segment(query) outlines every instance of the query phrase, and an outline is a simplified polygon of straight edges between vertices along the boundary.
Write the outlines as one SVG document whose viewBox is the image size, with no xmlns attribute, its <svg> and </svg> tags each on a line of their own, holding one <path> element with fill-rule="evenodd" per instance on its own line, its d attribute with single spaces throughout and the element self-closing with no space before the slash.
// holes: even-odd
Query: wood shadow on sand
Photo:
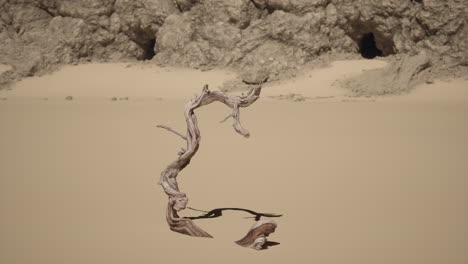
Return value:
<svg viewBox="0 0 468 264">
<path fill-rule="evenodd" d="M 256 221 L 260 220 L 261 217 L 271 217 L 269 218 L 277 217 L 281 217 L 282 215 L 267 213 L 259 213 L 252 210 L 241 208 L 217 208 L 209 211 L 205 211 L 189 207 L 186 208 L 196 211 L 202 212 L 206 213 L 200 216 L 192 217 L 184 217 L 192 220 L 201 219 L 215 218 L 219 217 L 223 215 L 223 211 L 230 211 L 228 210 L 237 211 L 241 211 L 246 212 L 253 215 L 254 215 L 255 222 Z"/>
<path fill-rule="evenodd" d="M 277 217 L 281 217 L 282 215 L 267 213 L 259 213 L 252 210 L 241 208 L 218 208 L 208 211 L 201 210 L 189 207 L 186 208 L 196 211 L 203 212 L 204 214 L 200 216 L 192 217 L 184 217 L 184 218 L 193 220 L 215 218 L 223 216 L 223 211 L 241 211 L 246 212 L 254 216 L 245 218 L 253 218 L 258 221 L 263 217 L 273 218 Z M 251 234 L 252 238 L 250 238 L 250 244 L 244 245 L 239 244 L 237 240 L 236 243 L 242 246 L 250 247 L 253 242 L 258 235 L 262 235 L 262 232 L 259 233 L 258 231 L 250 230 L 249 232 L 242 240 L 249 238 L 249 234 Z M 267 241 L 262 245 L 260 250 L 264 250 L 270 247 L 275 246 L 280 244 L 279 242 L 271 241 Z M 271 232 L 266 232 L 265 236 L 269 236 L 267 235 Z M 275 226 L 276 229 L 276 223 Z M 273 231 L 274 233 L 274 228 Z"/>
</svg>

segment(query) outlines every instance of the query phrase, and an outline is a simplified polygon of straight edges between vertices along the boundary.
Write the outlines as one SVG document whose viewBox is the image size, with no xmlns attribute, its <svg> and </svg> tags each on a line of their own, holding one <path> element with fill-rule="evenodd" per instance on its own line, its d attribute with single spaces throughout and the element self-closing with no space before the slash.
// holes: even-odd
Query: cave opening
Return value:
<svg viewBox="0 0 468 264">
<path fill-rule="evenodd" d="M 363 34 L 359 45 L 361 56 L 368 59 L 372 59 L 378 56 L 383 56 L 383 51 L 378 48 L 377 48 L 375 39 L 374 35 L 371 31 L 370 33 Z"/>
<path fill-rule="evenodd" d="M 143 60 L 152 60 L 155 55 L 155 50 L 156 39 L 154 38 L 147 41 L 146 45 L 144 45 L 143 50 L 144 48 Z"/>
</svg>

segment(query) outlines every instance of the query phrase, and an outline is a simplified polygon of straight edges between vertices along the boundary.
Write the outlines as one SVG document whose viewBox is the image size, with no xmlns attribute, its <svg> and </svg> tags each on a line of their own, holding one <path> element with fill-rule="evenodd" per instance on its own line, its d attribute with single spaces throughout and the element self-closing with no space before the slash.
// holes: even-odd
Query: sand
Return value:
<svg viewBox="0 0 468 264">
<path fill-rule="evenodd" d="M 329 66 L 304 72 L 295 78 L 275 83 L 269 86 L 265 91 L 264 96 L 277 98 L 282 95 L 285 96 L 292 94 L 301 96 L 306 99 L 319 100 L 327 99 L 327 101 L 334 100 L 332 101 L 341 100 L 350 95 L 350 92 L 339 86 L 337 80 L 354 77 L 368 70 L 383 68 L 387 63 L 382 60 L 370 60 L 366 61 L 360 60 L 348 60 L 344 61 L 337 61 L 331 62 Z"/>
<path fill-rule="evenodd" d="M 129 63 L 117 63 L 113 64 L 88 64 L 75 66 L 69 65 L 64 67 L 58 72 L 40 77 L 34 77 L 26 79 L 16 84 L 14 89 L 5 94 L 6 96 L 35 99 L 47 98 L 63 98 L 67 96 L 85 99 L 108 99 L 114 97 L 129 97 L 136 99 L 164 98 L 169 99 L 177 98 L 182 99 L 190 98 L 200 91 L 206 80 L 210 80 L 210 86 L 220 86 L 227 79 L 235 77 L 234 73 L 219 71 L 204 72 L 195 70 L 153 67 L 149 65 L 137 65 Z"/>
<path fill-rule="evenodd" d="M 8 90 L 0 93 L 0 130 L 0 263 L 140 263 L 330 263 L 467 264 L 468 260 L 468 88 L 466 80 L 440 81 L 420 86 L 408 95 L 380 98 L 347 98 L 347 91 L 334 85 L 338 79 L 384 65 L 381 61 L 363 61 L 337 62 L 326 68 L 314 70 L 293 80 L 266 86 L 264 96 L 252 106 L 242 110 L 242 122 L 252 135 L 248 140 L 236 134 L 228 123 L 218 123 L 231 111 L 219 103 L 197 111 L 202 135 L 201 148 L 190 165 L 179 176 L 180 188 L 190 197 L 189 206 L 204 210 L 226 207 L 238 207 L 262 212 L 284 214 L 275 220 L 279 227 L 269 240 L 281 243 L 262 252 L 243 248 L 232 242 L 243 237 L 254 221 L 246 213 L 227 211 L 220 218 L 195 220 L 198 225 L 213 235 L 215 239 L 191 238 L 168 230 L 164 217 L 167 198 L 157 183 L 162 169 L 174 159 L 183 142 L 173 134 L 155 127 L 157 123 L 169 125 L 182 132 L 185 127 L 182 110 L 186 100 L 208 82 L 214 89 L 235 75 L 225 71 L 208 72 L 125 64 L 96 64 L 69 66 L 51 75 L 23 80 Z M 309 97 L 327 97 L 296 102 L 268 97 L 296 93 Z M 184 210 L 182 215 L 199 215 L 196 211 Z M 126 100 L 111 101 L 111 97 L 130 97 Z M 307 89 L 308 82 L 322 86 Z M 65 96 L 73 96 L 73 100 L 65 100 Z"/>
<path fill-rule="evenodd" d="M 11 66 L 3 64 L 0 64 L 0 73 L 7 71 L 11 69 Z"/>
</svg>

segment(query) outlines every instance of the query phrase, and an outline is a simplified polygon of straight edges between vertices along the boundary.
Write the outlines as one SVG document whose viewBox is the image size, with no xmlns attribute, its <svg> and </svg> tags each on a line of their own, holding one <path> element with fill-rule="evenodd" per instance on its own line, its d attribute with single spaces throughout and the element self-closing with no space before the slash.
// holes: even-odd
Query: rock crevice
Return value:
<svg viewBox="0 0 468 264">
<path fill-rule="evenodd" d="M 286 71 L 293 70 L 325 53 L 360 53 L 365 57 L 386 56 L 396 54 L 417 54 L 423 51 L 433 57 L 449 63 L 467 64 L 468 58 L 468 29 L 466 19 L 468 15 L 468 2 L 455 0 L 442 1 L 432 0 L 419 1 L 401 0 L 209 0 L 0 0 L 0 63 L 12 65 L 12 72 L 0 76 L 0 82 L 5 83 L 24 76 L 37 75 L 55 69 L 57 65 L 79 62 L 83 60 L 93 61 L 150 60 L 160 64 L 184 66 L 198 68 L 231 67 L 240 70 L 245 81 L 255 83 L 268 76 L 272 81 Z"/>
</svg>

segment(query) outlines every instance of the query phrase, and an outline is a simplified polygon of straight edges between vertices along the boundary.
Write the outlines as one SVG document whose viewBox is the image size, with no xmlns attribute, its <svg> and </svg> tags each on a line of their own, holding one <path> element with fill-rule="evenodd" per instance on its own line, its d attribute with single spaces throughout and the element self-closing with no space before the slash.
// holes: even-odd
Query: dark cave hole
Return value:
<svg viewBox="0 0 468 264">
<path fill-rule="evenodd" d="M 143 60 L 151 60 L 155 56 L 155 52 L 154 50 L 156 42 L 156 39 L 150 39 L 143 48 L 144 48 Z"/>
<path fill-rule="evenodd" d="M 378 49 L 375 40 L 374 35 L 371 31 L 371 33 L 367 33 L 362 36 L 360 43 L 360 52 L 363 58 L 372 59 L 378 56 L 383 56 L 383 54 L 382 50 Z"/>
</svg>

